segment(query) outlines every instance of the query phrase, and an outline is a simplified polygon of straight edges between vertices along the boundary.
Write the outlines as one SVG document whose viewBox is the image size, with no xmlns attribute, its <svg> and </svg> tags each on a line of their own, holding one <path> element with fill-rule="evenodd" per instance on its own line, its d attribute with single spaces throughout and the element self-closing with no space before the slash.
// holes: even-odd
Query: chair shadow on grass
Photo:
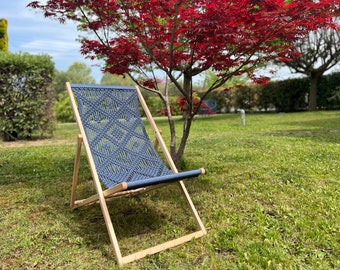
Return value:
<svg viewBox="0 0 340 270">
<path fill-rule="evenodd" d="M 188 208 L 179 188 L 175 184 L 171 184 L 168 188 L 155 190 L 148 193 L 126 198 L 117 198 L 107 203 L 118 240 L 121 246 L 122 253 L 128 253 L 135 252 L 166 240 L 169 240 L 175 236 L 177 237 L 196 230 L 197 226 L 191 216 Z M 110 254 L 107 256 L 113 258 L 113 253 L 102 213 L 99 204 L 98 203 L 76 209 L 71 212 L 72 218 L 75 226 L 69 229 L 74 231 L 75 237 L 81 237 L 85 238 L 85 243 L 95 249 L 101 250 L 102 254 L 107 254 L 107 248 L 109 245 Z"/>
</svg>

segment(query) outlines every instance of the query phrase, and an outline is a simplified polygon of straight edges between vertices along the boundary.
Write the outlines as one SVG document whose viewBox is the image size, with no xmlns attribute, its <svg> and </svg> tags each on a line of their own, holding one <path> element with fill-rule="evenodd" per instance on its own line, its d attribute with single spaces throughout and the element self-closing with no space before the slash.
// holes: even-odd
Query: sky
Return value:
<svg viewBox="0 0 340 270">
<path fill-rule="evenodd" d="M 8 22 L 9 51 L 13 53 L 21 51 L 35 54 L 45 53 L 51 56 L 57 70 L 66 71 L 70 65 L 77 61 L 86 63 L 92 70 L 92 75 L 98 83 L 103 74 L 100 70 L 98 61 L 94 61 L 86 60 L 80 52 L 80 44 L 76 39 L 81 34 L 77 30 L 75 24 L 69 21 L 65 24 L 61 24 L 54 20 L 44 17 L 40 11 L 35 10 L 26 7 L 30 0 L 0 0 L 0 18 L 5 18 Z"/>
</svg>

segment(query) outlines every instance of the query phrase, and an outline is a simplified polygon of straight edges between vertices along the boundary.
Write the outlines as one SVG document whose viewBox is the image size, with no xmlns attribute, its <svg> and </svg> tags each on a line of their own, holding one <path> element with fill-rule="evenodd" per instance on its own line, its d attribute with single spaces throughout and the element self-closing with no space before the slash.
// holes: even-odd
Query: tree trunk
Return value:
<svg viewBox="0 0 340 270">
<path fill-rule="evenodd" d="M 309 96 L 309 100 L 308 109 L 309 111 L 313 111 L 317 110 L 317 86 L 318 80 L 320 76 L 319 75 L 315 73 L 311 73 L 310 78 L 310 83 Z"/>
<path fill-rule="evenodd" d="M 176 135 L 175 124 L 171 115 L 171 113 L 167 115 L 170 128 L 171 137 L 170 148 L 170 153 L 173 160 L 177 168 L 181 170 L 182 161 L 186 145 L 189 135 L 193 118 L 194 116 L 192 100 L 192 76 L 189 74 L 184 74 L 183 89 L 186 94 L 185 98 L 187 102 L 187 111 L 183 115 L 183 120 L 184 120 L 182 132 L 182 137 L 181 137 L 178 149 L 177 150 Z M 169 101 L 167 105 L 168 112 L 170 112 L 170 108 Z"/>
<path fill-rule="evenodd" d="M 177 146 L 176 139 L 176 131 L 175 124 L 170 111 L 168 111 L 168 120 L 170 132 L 170 154 L 176 166 L 177 166 L 176 161 L 176 155 L 177 157 L 176 148 L 176 144 Z"/>
<path fill-rule="evenodd" d="M 185 117 L 183 125 L 182 136 L 180 140 L 178 149 L 177 150 L 176 143 L 176 135 L 175 130 L 174 123 L 173 119 L 169 121 L 171 136 L 170 149 L 170 153 L 173 160 L 175 164 L 178 169 L 181 169 L 182 165 L 182 162 L 184 154 L 187 141 L 189 137 L 191 127 L 192 123 L 193 117 Z"/>
<path fill-rule="evenodd" d="M 175 163 L 178 168 L 181 168 L 182 162 L 187 141 L 189 137 L 193 117 L 192 115 L 188 115 L 184 120 L 183 127 L 183 131 L 182 136 L 179 147 L 177 151 L 176 159 L 176 163 Z"/>
</svg>

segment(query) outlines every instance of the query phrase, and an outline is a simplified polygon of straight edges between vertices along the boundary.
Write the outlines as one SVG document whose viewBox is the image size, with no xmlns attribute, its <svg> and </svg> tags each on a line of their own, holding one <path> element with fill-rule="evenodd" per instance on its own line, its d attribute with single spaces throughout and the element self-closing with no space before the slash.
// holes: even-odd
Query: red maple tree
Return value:
<svg viewBox="0 0 340 270">
<path fill-rule="evenodd" d="M 102 70 L 115 74 L 128 75 L 139 85 L 158 94 L 164 103 L 168 117 L 171 135 L 170 152 L 177 165 L 181 162 L 193 118 L 200 107 L 193 103 L 192 79 L 209 68 L 218 76 L 216 81 L 207 89 L 206 94 L 221 86 L 233 76 L 247 73 L 256 83 L 267 79 L 255 77 L 254 71 L 258 66 L 270 60 L 291 58 L 294 53 L 290 44 L 315 29 L 328 26 L 331 22 L 332 15 L 339 0 L 322 0 L 318 1 L 306 0 L 291 1 L 279 0 L 125 0 L 48 0 L 31 2 L 28 7 L 41 9 L 46 17 L 53 17 L 63 22 L 67 20 L 78 21 L 79 29 L 88 33 L 87 37 L 82 39 L 81 51 L 87 57 L 101 59 L 106 63 Z M 168 100 L 169 84 L 174 84 L 180 97 L 184 98 L 188 108 L 184 117 L 184 125 L 180 143 L 176 143 L 176 131 Z"/>
</svg>

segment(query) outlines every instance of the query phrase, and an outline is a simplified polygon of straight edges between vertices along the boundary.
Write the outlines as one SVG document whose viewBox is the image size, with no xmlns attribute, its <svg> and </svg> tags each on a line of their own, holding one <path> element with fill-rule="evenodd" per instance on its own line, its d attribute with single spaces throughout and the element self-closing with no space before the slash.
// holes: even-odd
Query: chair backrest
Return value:
<svg viewBox="0 0 340 270">
<path fill-rule="evenodd" d="M 122 182 L 129 182 L 146 179 L 154 177 L 172 174 L 159 157 L 152 144 L 146 132 L 140 113 L 138 105 L 138 98 L 136 88 L 128 86 L 110 86 L 70 84 L 77 103 L 79 115 L 88 141 L 99 178 L 108 188 Z"/>
</svg>

